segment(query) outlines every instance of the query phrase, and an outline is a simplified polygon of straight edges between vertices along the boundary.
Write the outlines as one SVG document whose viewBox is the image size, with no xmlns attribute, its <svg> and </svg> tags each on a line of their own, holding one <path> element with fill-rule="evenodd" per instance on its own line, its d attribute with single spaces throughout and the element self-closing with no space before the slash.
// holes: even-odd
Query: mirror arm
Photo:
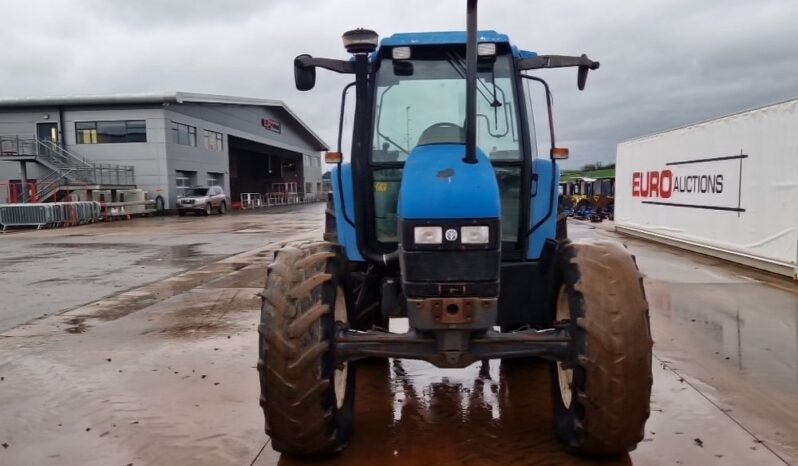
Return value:
<svg viewBox="0 0 798 466">
<path fill-rule="evenodd" d="M 592 61 L 584 54 L 578 57 L 555 55 L 541 55 L 531 58 L 520 60 L 518 67 L 519 71 L 544 68 L 581 67 L 586 67 L 591 70 L 597 70 L 601 64 L 597 61 Z"/>
<path fill-rule="evenodd" d="M 519 71 L 535 69 L 549 68 L 578 67 L 577 86 L 580 91 L 584 90 L 587 78 L 588 72 L 599 68 L 600 62 L 590 60 L 584 53 L 580 57 L 553 55 L 543 55 L 525 59 L 519 61 L 518 66 Z"/>
<path fill-rule="evenodd" d="M 305 55 L 296 58 L 296 64 L 304 68 L 313 67 L 321 68 L 344 74 L 354 74 L 355 70 L 354 61 L 348 61 L 324 58 L 317 58 Z"/>
</svg>

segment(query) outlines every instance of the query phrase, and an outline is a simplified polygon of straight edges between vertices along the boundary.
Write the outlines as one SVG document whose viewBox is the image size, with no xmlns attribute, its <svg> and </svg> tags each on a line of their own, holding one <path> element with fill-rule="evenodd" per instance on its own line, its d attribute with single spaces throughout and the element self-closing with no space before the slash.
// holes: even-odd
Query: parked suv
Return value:
<svg viewBox="0 0 798 466">
<path fill-rule="evenodd" d="M 185 195 L 178 197 L 177 202 L 178 212 L 180 216 L 184 216 L 186 212 L 190 211 L 199 214 L 210 215 L 215 209 L 220 214 L 224 214 L 229 204 L 229 200 L 220 186 L 212 186 L 208 187 L 198 186 L 187 190 Z"/>
</svg>

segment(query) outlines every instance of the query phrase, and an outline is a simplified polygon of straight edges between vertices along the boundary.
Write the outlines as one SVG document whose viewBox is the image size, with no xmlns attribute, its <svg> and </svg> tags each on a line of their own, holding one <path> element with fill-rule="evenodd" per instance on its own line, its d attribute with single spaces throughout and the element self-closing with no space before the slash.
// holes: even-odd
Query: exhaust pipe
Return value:
<svg viewBox="0 0 798 466">
<path fill-rule="evenodd" d="M 476 139 L 477 135 L 476 106 L 477 62 L 478 57 L 477 48 L 477 0 L 467 0 L 467 33 L 466 56 L 466 120 L 465 124 L 466 142 L 466 148 L 464 162 L 472 164 L 477 162 L 476 148 L 477 150 Z"/>
</svg>

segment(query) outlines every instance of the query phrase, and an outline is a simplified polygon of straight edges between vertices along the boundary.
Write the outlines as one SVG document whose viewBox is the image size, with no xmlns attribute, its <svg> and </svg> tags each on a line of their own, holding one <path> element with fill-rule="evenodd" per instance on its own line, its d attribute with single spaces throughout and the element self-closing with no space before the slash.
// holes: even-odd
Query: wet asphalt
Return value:
<svg viewBox="0 0 798 466">
<path fill-rule="evenodd" d="M 351 446 L 339 456 L 322 461 L 301 461 L 274 453 L 264 432 L 255 371 L 259 298 L 266 266 L 280 242 L 320 237 L 324 206 L 313 205 L 285 210 L 198 218 L 167 217 L 0 236 L 0 465 L 155 465 L 450 464 L 487 465 L 525 464 L 762 465 L 797 464 L 798 448 L 798 284 L 713 259 L 622 237 L 644 272 L 655 342 L 654 391 L 645 440 L 629 455 L 597 462 L 563 453 L 554 440 L 547 367 L 538 361 L 491 361 L 456 370 L 442 370 L 422 362 L 403 360 L 363 363 L 358 369 L 355 432 Z M 616 237 L 606 225 L 569 224 L 572 238 Z M 395 319 L 391 329 L 401 330 L 405 322 Z"/>
<path fill-rule="evenodd" d="M 0 303 L 0 332 L 42 316 L 51 315 L 123 291 L 167 278 L 181 271 L 211 263 L 221 258 L 281 240 L 286 233 L 316 230 L 318 221 L 315 217 L 294 208 L 277 208 L 267 215 L 247 213 L 236 215 L 137 218 L 131 221 L 96 224 L 75 228 L 34 231 L 17 229 L 0 235 L 0 281 L 4 298 Z"/>
</svg>

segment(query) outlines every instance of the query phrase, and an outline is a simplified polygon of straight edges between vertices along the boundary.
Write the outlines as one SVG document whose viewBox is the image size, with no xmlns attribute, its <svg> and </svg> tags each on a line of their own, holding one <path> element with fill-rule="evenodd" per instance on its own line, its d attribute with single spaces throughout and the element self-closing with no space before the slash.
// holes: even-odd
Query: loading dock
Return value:
<svg viewBox="0 0 798 466">
<path fill-rule="evenodd" d="M 230 196 L 234 201 L 239 200 L 242 193 L 260 193 L 266 199 L 273 193 L 285 192 L 281 187 L 284 183 L 293 183 L 296 187 L 305 179 L 304 174 L 303 154 L 241 138 L 229 136 L 229 145 Z"/>
</svg>

